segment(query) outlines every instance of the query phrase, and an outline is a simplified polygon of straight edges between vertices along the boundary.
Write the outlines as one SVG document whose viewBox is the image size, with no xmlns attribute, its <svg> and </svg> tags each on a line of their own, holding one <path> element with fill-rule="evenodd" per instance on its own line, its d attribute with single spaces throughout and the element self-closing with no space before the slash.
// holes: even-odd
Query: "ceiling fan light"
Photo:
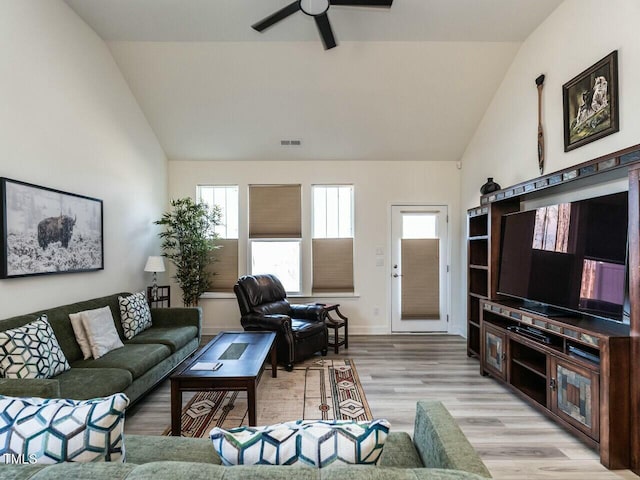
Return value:
<svg viewBox="0 0 640 480">
<path fill-rule="evenodd" d="M 300 9 L 307 15 L 314 17 L 321 15 L 327 12 L 330 6 L 330 0 L 299 0 Z"/>
</svg>

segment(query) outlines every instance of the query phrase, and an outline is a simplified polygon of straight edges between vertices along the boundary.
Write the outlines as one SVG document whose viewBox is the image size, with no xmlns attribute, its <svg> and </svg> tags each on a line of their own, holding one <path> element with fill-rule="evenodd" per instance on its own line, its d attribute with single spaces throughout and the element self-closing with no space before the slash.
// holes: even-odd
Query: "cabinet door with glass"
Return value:
<svg viewBox="0 0 640 480">
<path fill-rule="evenodd" d="M 506 361 L 507 355 L 506 350 L 507 346 L 506 341 L 506 333 L 485 323 L 483 326 L 483 366 L 486 372 L 501 380 L 506 380 Z"/>
<path fill-rule="evenodd" d="M 599 374 L 582 366 L 553 357 L 551 357 L 549 375 L 550 375 L 549 386 L 551 390 L 551 408 L 554 413 L 564 420 L 581 430 L 595 440 L 599 440 Z"/>
</svg>

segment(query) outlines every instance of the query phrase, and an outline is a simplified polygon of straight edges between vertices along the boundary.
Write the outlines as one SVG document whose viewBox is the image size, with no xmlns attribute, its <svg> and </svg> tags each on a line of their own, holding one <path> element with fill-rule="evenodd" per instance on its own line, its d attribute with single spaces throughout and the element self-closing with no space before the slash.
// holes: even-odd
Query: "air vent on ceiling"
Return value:
<svg viewBox="0 0 640 480">
<path fill-rule="evenodd" d="M 281 140 L 280 142 L 281 146 L 301 146 L 301 140 Z"/>
</svg>

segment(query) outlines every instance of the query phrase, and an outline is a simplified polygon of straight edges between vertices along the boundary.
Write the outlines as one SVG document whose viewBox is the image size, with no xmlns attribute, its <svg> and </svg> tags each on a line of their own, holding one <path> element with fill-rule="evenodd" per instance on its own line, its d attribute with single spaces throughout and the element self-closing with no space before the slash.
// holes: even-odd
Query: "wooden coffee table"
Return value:
<svg viewBox="0 0 640 480">
<path fill-rule="evenodd" d="M 256 389 L 263 371 L 263 366 L 269 354 L 271 358 L 272 377 L 277 377 L 277 368 L 275 342 L 276 332 L 221 332 L 182 366 L 170 377 L 171 383 L 171 435 L 181 436 L 182 391 L 218 391 L 223 390 L 246 391 L 248 400 L 249 426 L 256 426 Z M 218 362 L 223 363 L 219 370 L 199 369 Z"/>
</svg>

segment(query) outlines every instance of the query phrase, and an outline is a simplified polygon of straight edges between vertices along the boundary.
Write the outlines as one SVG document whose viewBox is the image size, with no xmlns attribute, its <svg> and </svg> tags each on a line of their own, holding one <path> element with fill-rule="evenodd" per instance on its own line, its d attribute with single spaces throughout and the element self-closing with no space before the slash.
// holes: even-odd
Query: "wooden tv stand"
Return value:
<svg viewBox="0 0 640 480">
<path fill-rule="evenodd" d="M 627 468 L 629 464 L 630 419 L 629 402 L 629 367 L 628 363 L 630 347 L 629 326 L 599 319 L 576 317 L 547 317 L 522 310 L 522 303 L 515 300 L 499 301 L 482 299 L 480 307 L 480 356 L 481 374 L 490 375 L 512 388 L 514 392 L 577 436 L 587 444 L 599 450 L 602 464 L 611 469 Z"/>
</svg>

